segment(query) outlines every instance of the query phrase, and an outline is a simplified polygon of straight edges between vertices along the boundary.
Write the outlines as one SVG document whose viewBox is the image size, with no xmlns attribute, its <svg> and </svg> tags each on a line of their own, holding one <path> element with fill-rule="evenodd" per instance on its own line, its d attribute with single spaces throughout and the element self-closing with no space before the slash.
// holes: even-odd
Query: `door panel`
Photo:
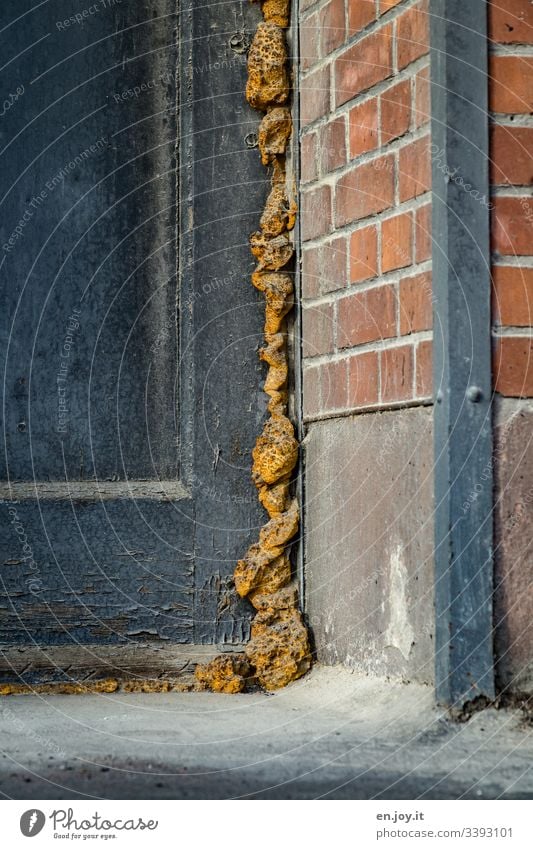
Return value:
<svg viewBox="0 0 533 849">
<path fill-rule="evenodd" d="M 2 477 L 17 480 L 171 478 L 177 475 L 176 428 L 176 211 L 175 178 L 176 113 L 175 104 L 176 53 L 170 1 L 159 3 L 160 18 L 152 20 L 152 3 L 97 5 L 98 12 L 66 27 L 65 10 L 72 5 L 56 0 L 27 14 L 3 31 L 2 54 L 10 64 L 4 73 L 9 92 L 23 84 L 25 92 L 4 117 L 2 165 L 2 256 L 8 303 L 4 316 L 8 353 L 6 423 L 7 452 L 3 457 Z M 12 1 L 2 4 L 2 23 L 20 16 L 20 3 Z M 152 86 L 132 97 L 127 93 L 145 86 Z"/>
<path fill-rule="evenodd" d="M 46 498 L 21 500 L 15 505 L 16 517 L 10 528 L 12 544 L 3 565 L 3 587 L 10 605 L 2 617 L 0 640 L 5 644 L 35 642 L 39 645 L 114 643 L 137 638 L 148 640 L 156 638 L 178 642 L 193 642 L 192 618 L 193 568 L 186 519 L 191 523 L 191 507 L 188 501 L 165 503 L 156 498 L 118 498 L 115 493 L 110 499 L 82 501 L 73 494 L 72 501 Z M 21 564 L 15 522 L 22 525 L 30 543 L 32 560 Z"/>
<path fill-rule="evenodd" d="M 250 452 L 267 410 L 255 353 L 261 338 L 262 306 L 248 279 L 253 266 L 246 239 L 258 221 L 266 190 L 265 177 L 247 136 L 257 128 L 257 116 L 244 104 L 245 55 L 229 46 L 247 42 L 260 12 L 246 3 L 177 6 L 174 0 L 129 3 L 103 0 L 69 18 L 63 0 L 42 3 L 4 0 L 0 12 L 0 41 L 5 95 L 10 104 L 0 121 L 1 149 L 0 277 L 6 306 L 1 324 L 4 361 L 3 447 L 0 470 L 3 593 L 0 638 L 7 645 L 129 644 L 144 640 L 190 643 L 239 643 L 248 637 L 250 614 L 247 603 L 237 601 L 230 580 L 236 562 L 262 520 L 250 479 Z"/>
</svg>

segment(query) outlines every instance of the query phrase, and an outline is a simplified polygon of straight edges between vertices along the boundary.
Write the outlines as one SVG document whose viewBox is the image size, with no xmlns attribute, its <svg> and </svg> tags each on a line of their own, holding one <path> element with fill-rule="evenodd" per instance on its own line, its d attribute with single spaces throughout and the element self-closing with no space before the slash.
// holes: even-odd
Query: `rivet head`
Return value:
<svg viewBox="0 0 533 849">
<path fill-rule="evenodd" d="M 250 148 L 254 148 L 258 147 L 258 136 L 255 132 L 251 132 L 246 135 L 244 140 L 247 147 Z"/>
<path fill-rule="evenodd" d="M 466 392 L 466 398 L 473 403 L 476 403 L 482 400 L 483 396 L 482 390 L 478 387 L 473 385 L 468 388 Z"/>
<path fill-rule="evenodd" d="M 246 34 L 242 32 L 237 32 L 232 35 L 229 40 L 229 46 L 234 52 L 238 54 L 242 54 L 246 53 L 250 45 L 249 41 Z"/>
</svg>

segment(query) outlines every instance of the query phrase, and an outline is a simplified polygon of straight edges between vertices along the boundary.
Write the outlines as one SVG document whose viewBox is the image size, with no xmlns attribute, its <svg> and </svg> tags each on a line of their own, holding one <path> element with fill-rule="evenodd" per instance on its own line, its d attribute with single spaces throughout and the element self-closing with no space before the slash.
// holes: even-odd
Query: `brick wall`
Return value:
<svg viewBox="0 0 533 849">
<path fill-rule="evenodd" d="M 348 412 L 427 402 L 431 395 L 431 282 L 428 17 L 426 0 L 395 2 L 388 0 L 332 0 L 301 4 L 301 182 L 303 333 L 304 359 L 304 415 L 307 420 Z"/>
<path fill-rule="evenodd" d="M 433 657 L 431 323 L 431 159 L 440 156 L 430 140 L 428 18 L 425 0 L 300 0 L 300 55 L 303 391 L 306 498 L 305 549 L 308 611 L 320 659 L 380 673 L 405 675 L 429 682 Z M 533 611 L 531 542 L 533 538 L 533 47 L 533 5 L 527 0 L 490 3 L 490 138 L 495 416 L 495 626 L 499 684 L 515 691 L 533 691 Z"/>
<path fill-rule="evenodd" d="M 495 431 L 496 511 L 496 618 L 500 684 L 516 689 L 533 690 L 533 617 L 531 541 L 533 537 L 533 457 L 531 434 L 533 430 L 533 404 L 528 399 L 533 397 L 533 351 L 532 346 L 533 300 L 533 7 L 527 0 L 508 0 L 491 3 L 489 17 L 491 42 L 490 83 L 491 133 L 492 230 L 494 367 L 494 386 L 499 397 L 496 409 Z"/>
<path fill-rule="evenodd" d="M 515 397 L 533 397 L 533 363 L 531 329 L 533 325 L 533 146 L 533 57 L 533 6 L 524 0 L 508 0 L 506 4 L 492 3 L 490 12 L 491 70 L 490 104 L 492 112 L 491 141 L 491 180 L 493 187 L 493 314 L 495 330 L 494 386 L 501 395 Z"/>
<path fill-rule="evenodd" d="M 382 674 L 403 675 L 430 682 L 433 670 L 431 334 L 432 313 L 431 290 L 430 178 L 428 17 L 426 0 L 300 0 L 300 55 L 303 399 L 306 437 L 304 441 L 306 488 L 305 543 L 307 609 L 320 659 Z"/>
</svg>

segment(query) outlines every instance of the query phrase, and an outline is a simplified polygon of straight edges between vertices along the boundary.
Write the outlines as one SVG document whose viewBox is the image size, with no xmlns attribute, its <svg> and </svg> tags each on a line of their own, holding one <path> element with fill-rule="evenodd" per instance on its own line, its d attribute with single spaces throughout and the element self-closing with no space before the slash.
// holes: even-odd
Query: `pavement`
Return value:
<svg viewBox="0 0 533 849">
<path fill-rule="evenodd" d="M 488 708 L 473 715 L 469 721 L 457 725 L 434 705 L 431 688 L 367 678 L 338 667 L 316 668 L 304 679 L 275 694 L 254 693 L 231 696 L 202 693 L 134 694 L 119 693 L 75 696 L 25 695 L 0 698 L 0 793 L 3 798 L 26 799 L 317 799 L 518 799 L 533 798 L 533 730 L 518 710 Z"/>
</svg>

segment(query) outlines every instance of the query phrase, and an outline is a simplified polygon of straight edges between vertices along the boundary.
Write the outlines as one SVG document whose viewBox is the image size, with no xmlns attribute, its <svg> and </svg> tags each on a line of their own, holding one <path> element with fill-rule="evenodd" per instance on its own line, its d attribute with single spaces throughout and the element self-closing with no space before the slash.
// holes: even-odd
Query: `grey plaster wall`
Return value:
<svg viewBox="0 0 533 849">
<path fill-rule="evenodd" d="M 304 530 L 306 589 L 306 606 L 319 660 L 327 664 L 342 663 L 355 669 L 430 683 L 433 679 L 433 642 L 434 620 L 433 595 L 432 408 L 417 408 L 339 418 L 310 424 L 304 444 L 306 504 Z"/>
<path fill-rule="evenodd" d="M 533 448 L 533 402 L 504 399 L 497 408 L 495 425 L 495 475 L 496 487 L 495 510 L 495 614 L 497 669 L 499 686 L 515 692 L 533 692 Z"/>
</svg>

